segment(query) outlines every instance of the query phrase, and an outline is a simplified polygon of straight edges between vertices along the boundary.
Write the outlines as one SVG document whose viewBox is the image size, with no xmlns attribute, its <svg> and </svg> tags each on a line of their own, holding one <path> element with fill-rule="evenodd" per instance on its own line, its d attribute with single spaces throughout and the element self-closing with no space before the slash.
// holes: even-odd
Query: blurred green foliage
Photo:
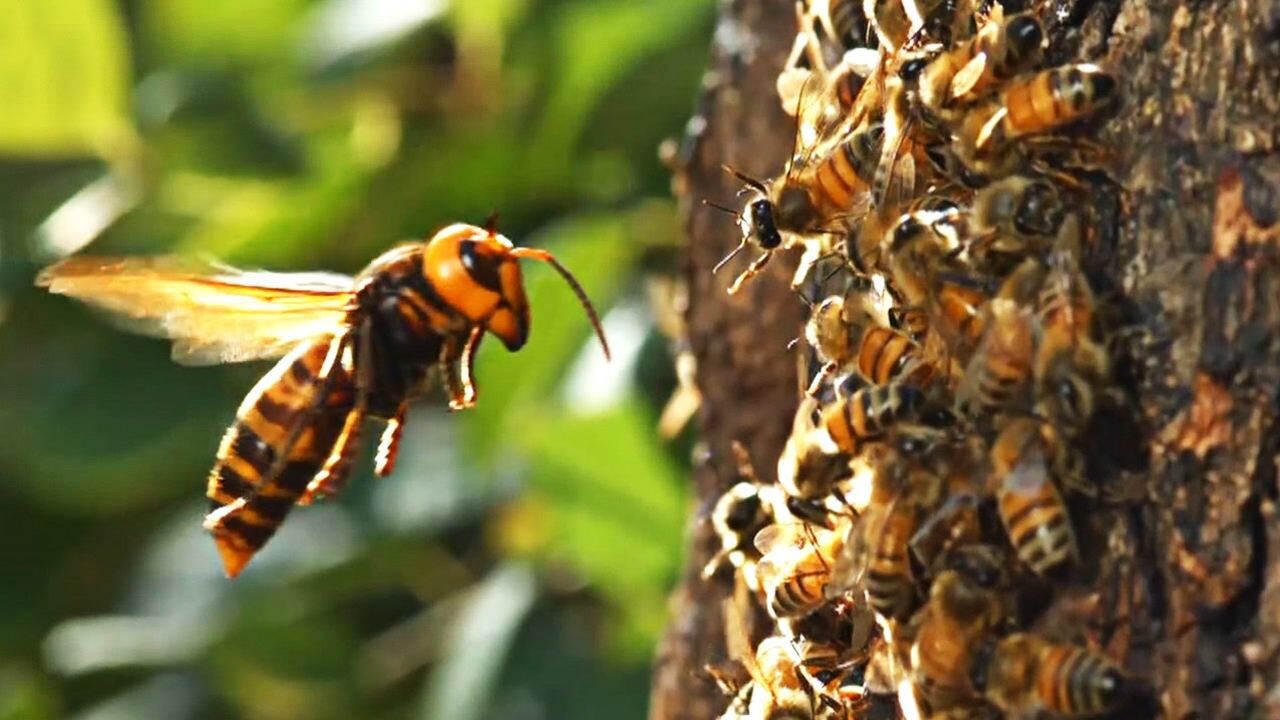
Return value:
<svg viewBox="0 0 1280 720">
<path fill-rule="evenodd" d="M 678 229 L 655 147 L 680 131 L 694 96 L 712 22 L 711 0 L 218 0 L 43 0 L 0 7 L 0 337 L 0 520 L 8 539 L 0 553 L 0 718 L 642 718 L 651 656 L 677 569 L 688 497 L 682 482 L 689 447 L 658 441 L 653 424 L 672 386 L 661 342 L 643 292 L 645 271 L 672 267 Z M 451 416 L 433 394 L 412 409 L 397 472 L 375 483 L 365 463 L 342 498 L 297 512 L 239 580 L 224 580 L 210 540 L 200 531 L 205 477 L 221 433 L 265 364 L 190 369 L 170 363 L 165 343 L 118 333 L 83 307 L 31 287 L 37 268 L 67 253 L 207 255 L 247 267 L 354 272 L 386 247 L 456 220 L 478 222 L 496 209 L 510 238 L 556 251 L 606 314 L 616 359 L 605 365 L 577 303 L 558 277 L 539 265 L 526 269 L 535 324 L 531 343 L 516 356 L 487 341 L 478 362 L 479 408 Z"/>
</svg>

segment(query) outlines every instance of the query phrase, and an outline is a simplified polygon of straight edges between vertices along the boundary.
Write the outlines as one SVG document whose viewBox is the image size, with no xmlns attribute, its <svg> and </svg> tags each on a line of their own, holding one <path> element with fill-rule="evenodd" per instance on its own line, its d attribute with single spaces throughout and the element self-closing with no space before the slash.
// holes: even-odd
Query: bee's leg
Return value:
<svg viewBox="0 0 1280 720">
<path fill-rule="evenodd" d="M 348 360 L 354 374 L 355 403 L 346 416 L 342 429 L 336 439 L 322 468 L 309 483 L 298 501 L 299 505 L 308 505 L 318 498 L 336 494 L 343 488 L 351 473 L 354 457 L 359 450 L 363 425 L 367 415 L 368 393 L 373 383 L 373 373 L 371 335 L 367 323 L 359 332 L 355 355 Z"/>
<path fill-rule="evenodd" d="M 459 367 L 462 383 L 467 392 L 466 403 L 463 407 L 471 407 L 478 401 L 478 391 L 474 383 L 474 360 L 479 345 L 484 335 L 484 331 L 478 327 L 473 330 L 467 341 Z"/>
<path fill-rule="evenodd" d="M 1075 193 L 1085 193 L 1091 191 L 1091 186 L 1083 179 L 1070 171 L 1057 168 L 1039 159 L 1033 159 L 1030 163 L 1032 170 L 1038 174 L 1062 186 Z"/>
<path fill-rule="evenodd" d="M 449 407 L 454 410 L 471 408 L 475 403 L 478 396 L 472 378 L 475 353 L 484 333 L 483 327 L 475 326 L 464 342 L 460 344 L 456 336 L 449 336 L 440 357 L 441 372 L 449 395 Z"/>
<path fill-rule="evenodd" d="M 363 407 L 357 406 L 347 413 L 343 427 L 324 465 L 309 483 L 296 504 L 309 505 L 317 499 L 337 494 L 345 485 L 350 475 L 354 457 L 360 446 L 362 428 L 366 413 Z"/>
<path fill-rule="evenodd" d="M 806 246 L 799 263 L 791 284 L 791 289 L 796 290 L 802 286 L 812 271 L 813 267 L 827 256 L 823 253 L 822 248 L 815 243 Z"/>
<path fill-rule="evenodd" d="M 728 289 L 728 294 L 733 295 L 739 291 L 745 282 L 759 273 L 770 260 L 773 252 L 772 250 L 766 250 L 741 273 L 734 281 Z"/>
<path fill-rule="evenodd" d="M 823 366 L 808 387 L 805 393 L 810 397 L 816 398 L 821 389 L 822 385 L 832 379 L 838 369 L 839 365 L 835 361 L 831 361 L 823 365 Z"/>
<path fill-rule="evenodd" d="M 929 327 L 928 316 L 924 308 L 917 305 L 896 305 L 888 310 L 888 317 L 891 328 L 903 332 L 916 342 L 921 342 Z"/>
<path fill-rule="evenodd" d="M 401 403 L 394 416 L 388 420 L 379 442 L 374 461 L 374 472 L 377 477 L 385 477 L 393 471 L 398 456 L 400 440 L 402 436 L 404 421 L 407 409 L 407 403 Z"/>
</svg>

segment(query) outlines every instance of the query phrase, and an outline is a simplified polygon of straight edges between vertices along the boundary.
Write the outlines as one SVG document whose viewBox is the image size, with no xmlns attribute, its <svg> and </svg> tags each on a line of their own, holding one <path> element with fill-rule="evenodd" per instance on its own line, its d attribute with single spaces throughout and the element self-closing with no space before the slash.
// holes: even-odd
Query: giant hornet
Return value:
<svg viewBox="0 0 1280 720">
<path fill-rule="evenodd" d="M 293 506 L 340 490 L 349 476 L 366 418 L 385 421 L 373 471 L 380 477 L 392 472 L 409 400 L 421 390 L 430 368 L 438 366 L 453 409 L 469 408 L 477 401 L 471 366 L 485 332 L 493 333 L 509 351 L 518 351 L 528 340 L 531 318 L 518 259 L 529 258 L 549 263 L 566 280 L 582 304 L 608 357 L 608 345 L 596 312 L 576 279 L 547 250 L 515 247 L 490 224 L 485 228 L 460 223 L 444 227 L 426 242 L 407 242 L 380 255 L 355 277 L 324 273 L 245 272 L 226 267 L 196 273 L 168 259 L 70 257 L 40 272 L 36 284 L 111 312 L 130 330 L 173 339 L 173 358 L 182 364 L 200 365 L 283 357 L 249 392 L 222 440 L 207 485 L 212 507 L 203 524 L 213 535 L 227 575 L 234 578 L 274 534 Z"/>
</svg>

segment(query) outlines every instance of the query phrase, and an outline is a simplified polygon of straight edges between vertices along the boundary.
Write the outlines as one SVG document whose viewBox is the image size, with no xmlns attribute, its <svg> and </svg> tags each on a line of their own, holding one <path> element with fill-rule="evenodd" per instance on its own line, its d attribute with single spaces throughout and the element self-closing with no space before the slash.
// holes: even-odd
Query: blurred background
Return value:
<svg viewBox="0 0 1280 720">
<path fill-rule="evenodd" d="M 0 5 L 0 522 L 0 720 L 23 718 L 643 718 L 649 667 L 678 565 L 689 495 L 684 485 L 691 439 L 661 440 L 654 426 L 675 385 L 669 352 L 671 294 L 658 280 L 675 269 L 679 228 L 657 146 L 681 133 L 691 110 L 713 23 L 712 0 L 8 0 Z M 525 266 L 534 318 L 532 340 L 518 355 L 486 342 L 478 363 L 479 408 L 450 415 L 434 393 L 412 408 L 396 473 L 375 482 L 366 457 L 344 496 L 295 513 L 237 581 L 225 580 L 211 540 L 201 530 L 206 474 L 238 403 L 269 364 L 190 368 L 171 363 L 166 342 L 119 333 L 83 306 L 32 287 L 37 269 L 67 253 L 204 255 L 244 267 L 354 272 L 399 240 L 424 237 L 450 221 L 481 222 L 493 210 L 516 243 L 551 248 L 578 276 L 605 315 L 616 359 L 606 366 L 568 287 L 542 265 Z"/>
</svg>

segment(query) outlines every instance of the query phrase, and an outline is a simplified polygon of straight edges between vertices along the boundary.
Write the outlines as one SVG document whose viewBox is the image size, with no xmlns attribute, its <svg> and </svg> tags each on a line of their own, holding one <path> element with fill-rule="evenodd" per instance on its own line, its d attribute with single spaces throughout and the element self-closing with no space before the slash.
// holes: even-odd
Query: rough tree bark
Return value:
<svg viewBox="0 0 1280 720">
<path fill-rule="evenodd" d="M 1147 715 L 1169 718 L 1280 717 L 1280 520 L 1276 516 L 1280 449 L 1280 183 L 1280 4 L 1255 0 L 1049 0 L 1050 61 L 1092 60 L 1120 75 L 1125 101 L 1098 137 L 1113 150 L 1109 169 L 1114 182 L 1101 182 L 1087 211 L 1094 224 L 1083 263 L 1117 329 L 1110 344 L 1127 407 L 1097 420 L 1086 439 L 1089 471 L 1114 497 L 1072 504 L 1086 559 L 1081 582 L 1049 614 L 1084 621 L 1089 641 L 1116 657 L 1152 691 Z M 732 299 L 711 269 L 738 240 L 730 220 L 698 206 L 700 199 L 732 199 L 737 184 L 719 168 L 724 162 L 761 177 L 778 172 L 790 145 L 791 121 L 778 110 L 773 83 L 793 36 L 793 0 L 734 0 L 722 4 L 700 110 L 706 126 L 693 136 L 677 178 L 688 233 L 689 331 L 703 397 L 701 429 L 710 460 L 695 467 L 693 481 L 701 502 L 690 526 L 686 569 L 671 602 L 671 625 L 657 655 L 650 713 L 651 720 L 705 720 L 715 717 L 727 700 L 698 670 L 725 659 L 720 605 L 728 586 L 703 582 L 698 573 L 716 547 L 704 512 L 730 479 L 729 447 L 735 439 L 747 444 L 764 479 L 770 479 L 796 403 L 795 361 L 784 345 L 799 332 L 806 309 L 786 287 L 795 258 L 784 252 L 765 274 Z"/>
</svg>

